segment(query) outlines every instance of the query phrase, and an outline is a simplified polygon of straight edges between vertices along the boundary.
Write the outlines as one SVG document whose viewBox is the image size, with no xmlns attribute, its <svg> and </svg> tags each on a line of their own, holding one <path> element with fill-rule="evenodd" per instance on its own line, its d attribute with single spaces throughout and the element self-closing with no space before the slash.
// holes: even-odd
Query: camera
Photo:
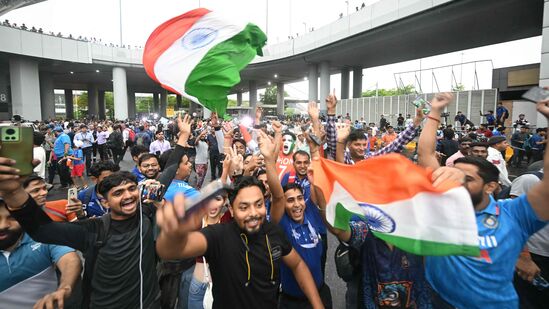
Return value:
<svg viewBox="0 0 549 309">
<path fill-rule="evenodd" d="M 166 188 L 164 185 L 160 184 L 153 183 L 148 185 L 144 184 L 142 186 L 141 195 L 141 199 L 143 200 L 162 201 Z"/>
</svg>

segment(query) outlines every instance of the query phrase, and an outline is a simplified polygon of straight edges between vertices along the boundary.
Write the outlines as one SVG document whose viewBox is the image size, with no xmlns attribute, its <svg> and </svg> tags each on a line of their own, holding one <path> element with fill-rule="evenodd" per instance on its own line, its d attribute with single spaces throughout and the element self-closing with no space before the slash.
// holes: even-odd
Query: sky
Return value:
<svg viewBox="0 0 549 309">
<path fill-rule="evenodd" d="M 120 3 L 122 7 L 122 44 L 137 46 L 143 46 L 151 32 L 164 21 L 200 6 L 216 11 L 220 11 L 239 19 L 244 19 L 261 27 L 268 35 L 268 45 L 286 40 L 289 35 L 303 35 L 310 27 L 318 28 L 337 20 L 340 13 L 347 14 L 347 7 L 350 14 L 364 2 L 367 5 L 381 0 L 358 1 L 353 0 L 167 0 L 50 0 L 10 12 L 2 17 L 18 24 L 24 23 L 29 27 L 43 28 L 45 32 L 60 32 L 67 35 L 101 38 L 103 42 L 120 43 Z M 539 63 L 541 58 L 541 36 L 527 39 L 499 44 L 378 67 L 363 69 L 363 90 L 370 90 L 378 88 L 397 88 L 395 79 L 405 85 L 412 84 L 420 88 L 415 79 L 420 79 L 422 92 L 442 91 L 451 89 L 452 67 L 433 70 L 426 69 L 448 65 L 453 67 L 455 79 L 469 90 L 477 87 L 481 89 L 491 88 L 491 69 L 524 64 Z M 285 90 L 291 97 L 306 99 L 308 90 L 307 81 L 285 85 Z M 336 89 L 336 94 L 340 94 L 340 75 L 331 75 L 331 86 Z M 478 80 L 478 86 L 475 80 L 475 67 Z M 405 74 L 397 74 L 408 71 L 418 71 Z M 246 93 L 243 99 L 247 100 Z"/>
</svg>

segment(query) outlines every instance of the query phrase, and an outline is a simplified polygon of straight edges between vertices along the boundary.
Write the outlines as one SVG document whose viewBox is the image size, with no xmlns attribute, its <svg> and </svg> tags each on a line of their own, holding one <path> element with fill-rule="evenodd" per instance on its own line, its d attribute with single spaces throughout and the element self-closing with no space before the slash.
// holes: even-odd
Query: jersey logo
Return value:
<svg viewBox="0 0 549 309">
<path fill-rule="evenodd" d="M 498 222 L 497 217 L 496 217 L 492 215 L 488 215 L 484 217 L 483 221 L 483 225 L 487 228 L 492 229 L 496 229 L 498 226 Z"/>
<path fill-rule="evenodd" d="M 41 243 L 35 243 L 31 245 L 31 247 L 32 251 L 36 251 L 36 250 L 40 249 L 41 245 Z"/>
<path fill-rule="evenodd" d="M 281 257 L 282 253 L 281 247 L 277 245 L 272 247 L 271 252 L 273 260 L 277 260 Z"/>
</svg>

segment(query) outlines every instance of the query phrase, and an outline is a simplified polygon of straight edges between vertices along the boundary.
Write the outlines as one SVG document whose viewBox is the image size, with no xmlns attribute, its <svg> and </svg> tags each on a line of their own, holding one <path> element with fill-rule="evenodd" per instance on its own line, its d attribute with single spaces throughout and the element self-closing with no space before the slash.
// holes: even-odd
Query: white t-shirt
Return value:
<svg viewBox="0 0 549 309">
<path fill-rule="evenodd" d="M 528 241 L 527 246 L 530 252 L 542 256 L 549 257 L 549 225 L 546 226 L 530 237 Z M 515 196 L 519 196 L 525 194 L 535 185 L 541 181 L 536 175 L 530 174 L 525 174 L 515 179 L 512 183 L 511 188 L 510 195 Z"/>
<path fill-rule="evenodd" d="M 487 160 L 496 166 L 500 172 L 499 179 L 500 183 L 506 186 L 510 186 L 511 182 L 508 177 L 508 173 L 506 165 L 506 162 L 501 153 L 501 152 L 492 147 L 488 147 L 488 155 Z"/>
<path fill-rule="evenodd" d="M 197 144 L 195 146 L 196 151 L 195 164 L 207 164 L 208 162 L 208 145 L 205 141 L 199 140 Z"/>
<path fill-rule="evenodd" d="M 45 174 L 46 160 L 46 153 L 43 147 L 39 146 L 41 147 L 34 147 L 33 150 L 33 159 L 37 159 L 40 160 L 40 164 L 35 167 L 33 171 L 39 176 L 45 179 Z"/>
</svg>

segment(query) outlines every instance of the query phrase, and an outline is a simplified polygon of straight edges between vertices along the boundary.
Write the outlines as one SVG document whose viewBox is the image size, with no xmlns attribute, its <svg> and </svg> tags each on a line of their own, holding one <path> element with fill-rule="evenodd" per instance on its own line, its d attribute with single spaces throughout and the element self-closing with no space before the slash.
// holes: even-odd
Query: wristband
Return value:
<svg viewBox="0 0 549 309">
<path fill-rule="evenodd" d="M 433 120 L 439 123 L 441 123 L 441 121 L 440 120 L 428 115 L 426 117 L 429 119 Z"/>
</svg>

